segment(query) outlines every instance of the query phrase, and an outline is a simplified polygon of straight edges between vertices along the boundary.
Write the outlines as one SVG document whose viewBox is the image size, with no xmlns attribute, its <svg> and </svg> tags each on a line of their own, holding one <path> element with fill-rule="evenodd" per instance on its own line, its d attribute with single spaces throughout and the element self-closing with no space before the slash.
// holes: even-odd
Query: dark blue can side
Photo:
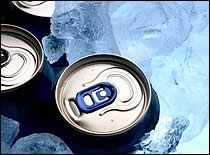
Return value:
<svg viewBox="0 0 210 155">
<path fill-rule="evenodd" d="M 33 133 L 34 132 L 39 132 L 47 129 L 47 126 L 46 126 L 50 111 L 50 106 L 52 106 L 54 98 L 54 87 L 55 83 L 53 82 L 55 77 L 52 69 L 48 62 L 44 60 L 43 66 L 42 70 L 35 75 L 35 77 L 18 88 L 6 93 L 1 92 L 0 99 L 0 107 L 1 115 L 11 118 L 19 122 L 20 122 L 21 126 L 20 135 L 22 136 Z"/>
</svg>

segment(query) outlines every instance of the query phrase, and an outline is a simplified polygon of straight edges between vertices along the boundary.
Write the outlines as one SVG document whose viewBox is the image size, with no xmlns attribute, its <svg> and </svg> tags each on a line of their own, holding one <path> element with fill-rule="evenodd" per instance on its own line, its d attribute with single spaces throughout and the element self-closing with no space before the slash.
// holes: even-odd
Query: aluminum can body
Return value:
<svg viewBox="0 0 210 155">
<path fill-rule="evenodd" d="M 34 118 L 38 116 L 33 114 L 37 112 L 38 109 L 41 113 L 40 105 L 45 105 L 50 104 L 53 97 L 54 77 L 54 73 L 47 61 L 45 60 L 41 45 L 34 35 L 25 29 L 14 25 L 5 24 L 1 24 L 1 96 L 0 94 L 1 102 L 1 114 L 4 114 L 6 116 L 10 116 L 21 122 L 21 120 L 31 122 L 30 118 Z"/>
<path fill-rule="evenodd" d="M 55 96 L 58 109 L 61 114 L 71 127 L 74 132 L 71 137 L 72 145 L 71 143 L 72 149 L 75 153 L 103 153 L 112 152 L 121 153 L 130 152 L 134 144 L 146 133 L 154 129 L 159 119 L 159 103 L 157 95 L 139 67 L 130 61 L 120 56 L 112 54 L 97 54 L 89 56 L 80 59 L 70 66 L 66 68 L 60 77 L 56 86 Z"/>
</svg>

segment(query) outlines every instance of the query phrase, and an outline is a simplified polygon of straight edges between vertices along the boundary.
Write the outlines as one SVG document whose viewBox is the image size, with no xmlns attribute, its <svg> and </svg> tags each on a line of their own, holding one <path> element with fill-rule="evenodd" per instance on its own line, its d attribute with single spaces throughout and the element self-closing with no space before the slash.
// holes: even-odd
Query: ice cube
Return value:
<svg viewBox="0 0 210 155">
<path fill-rule="evenodd" d="M 161 113 L 168 112 L 173 117 L 183 115 L 187 117 L 190 121 L 190 126 L 186 130 L 186 131 L 183 135 L 182 141 L 189 141 L 200 133 L 203 128 L 208 121 L 208 105 L 209 101 L 208 97 L 209 89 L 208 85 L 209 83 L 209 69 L 208 65 L 209 59 L 208 31 L 206 27 L 201 33 L 195 33 L 191 34 L 189 38 L 185 41 L 181 47 L 177 48 L 168 56 L 157 56 L 152 58 L 151 65 L 152 71 L 151 82 L 154 88 L 157 92 L 162 101 L 160 101 L 162 107 L 164 105 L 165 109 L 161 109 Z M 197 115 L 199 112 L 199 118 Z"/>
<path fill-rule="evenodd" d="M 199 57 L 204 65 L 205 68 L 208 68 L 209 60 L 209 26 L 207 26 L 207 27 L 198 33 L 192 33 L 189 39 L 189 45 L 192 46 L 188 48 L 192 48 L 193 52 L 195 52 Z M 208 69 L 205 70 L 208 72 Z"/>
<path fill-rule="evenodd" d="M 70 64 L 74 63 L 74 62 L 83 57 L 94 54 L 98 54 L 100 53 L 102 54 L 107 53 L 112 54 L 116 54 L 120 55 L 118 50 L 116 44 L 115 45 L 113 40 L 113 42 L 109 42 L 111 41 L 111 37 L 110 39 L 107 38 L 108 40 L 95 41 L 95 43 L 88 43 L 83 40 L 81 40 L 69 39 L 69 45 L 68 52 L 66 54 L 67 60 L 69 63 Z"/>
<path fill-rule="evenodd" d="M 6 144 L 5 146 L 4 144 L 2 144 L 6 147 L 6 145 L 11 146 L 19 132 L 19 122 L 16 121 L 10 118 L 4 117 L 6 116 L 1 115 L 1 142 L 4 142 Z"/>
<path fill-rule="evenodd" d="M 56 1 L 55 6 L 55 11 L 51 20 L 51 31 L 55 36 L 63 38 L 72 39 L 81 39 L 87 41 L 93 41 L 98 40 L 103 36 L 104 30 L 104 22 L 107 20 L 103 18 L 107 16 L 104 14 L 108 14 L 108 5 L 104 2 L 65 2 L 61 3 Z"/>
<path fill-rule="evenodd" d="M 148 79 L 150 79 L 152 73 L 151 66 L 151 60 L 149 59 L 150 60 L 139 61 L 136 63 L 143 72 Z"/>
<path fill-rule="evenodd" d="M 111 16 L 111 20 L 113 25 L 113 29 L 117 44 L 123 56 L 125 56 L 133 60 L 138 63 L 140 61 L 145 61 L 150 59 L 156 55 L 165 55 L 171 53 L 173 49 L 179 46 L 186 40 L 189 35 L 191 31 L 192 27 L 188 13 L 186 9 L 193 7 L 193 3 L 186 3 L 189 5 L 181 5 L 174 2 L 126 2 L 119 7 Z"/>
<path fill-rule="evenodd" d="M 70 40 L 69 41 L 69 50 L 66 54 L 66 57 L 69 64 L 71 64 L 81 58 L 95 53 L 93 49 L 93 45 L 82 40 L 78 40 L 72 39 Z"/>
<path fill-rule="evenodd" d="M 192 12 L 191 22 L 193 26 L 193 32 L 200 32 L 208 26 L 209 22 L 209 2 L 207 1 L 196 1 L 195 3 L 194 1 L 194 6 Z"/>
<path fill-rule="evenodd" d="M 72 152 L 69 147 L 65 144 L 63 140 L 56 136 L 48 133 L 36 133 L 19 139 L 16 142 L 12 147 L 12 153 L 19 154 L 58 154 L 72 154 Z"/>
<path fill-rule="evenodd" d="M 187 100 L 181 103 L 186 104 L 185 107 L 182 106 L 185 111 L 186 116 L 187 116 L 191 123 L 185 134 L 183 136 L 183 140 L 187 141 L 192 139 L 195 136 L 199 134 L 205 125 L 208 121 L 208 108 L 209 102 L 208 97 L 209 91 L 208 82 L 209 84 L 208 68 L 202 61 L 202 59 L 194 52 L 193 51 L 185 61 L 185 63 L 182 68 L 180 67 L 182 70 L 177 72 L 177 74 L 176 79 L 180 87 L 181 87 L 185 90 L 185 94 L 182 95 L 183 100 Z M 197 115 L 199 112 L 199 118 Z"/>
<path fill-rule="evenodd" d="M 176 150 L 176 146 L 177 146 L 181 138 L 184 131 L 189 125 L 189 120 L 188 120 L 184 117 L 178 117 L 173 119 L 165 117 L 159 121 L 157 126 L 156 127 L 154 131 L 153 129 L 150 133 L 146 133 L 144 137 L 140 139 L 140 141 L 139 143 L 135 145 L 137 149 L 140 149 L 141 151 L 142 152 L 152 154 L 164 154 L 168 153 L 173 152 Z"/>
<path fill-rule="evenodd" d="M 49 35 L 42 38 L 42 40 L 43 48 L 45 56 L 46 54 L 47 59 L 51 64 L 54 63 L 59 60 L 59 59 L 63 54 L 69 50 L 69 44 L 68 40 L 64 39 L 61 39 L 56 37 L 52 35 Z"/>
<path fill-rule="evenodd" d="M 184 143 L 183 144 L 180 140 L 180 144 L 177 146 L 175 154 L 208 154 L 209 152 L 209 122 L 198 136 L 197 136 L 192 140 L 188 142 Z"/>
<path fill-rule="evenodd" d="M 1 154 L 10 154 L 11 153 L 10 148 L 11 150 L 10 146 L 3 141 L 1 141 Z"/>
<path fill-rule="evenodd" d="M 69 64 L 71 64 L 80 58 L 91 54 L 100 53 L 114 53 L 120 55 L 120 53 L 114 38 L 113 32 L 108 10 L 108 2 L 55 2 L 55 10 L 53 16 L 51 20 L 51 30 L 52 34 L 59 38 L 68 40 L 68 50 L 65 51 Z M 52 60 L 57 61 L 57 58 Z"/>
<path fill-rule="evenodd" d="M 125 3 L 127 2 L 124 1 L 109 1 L 109 14 L 111 15 L 120 7 Z"/>
</svg>

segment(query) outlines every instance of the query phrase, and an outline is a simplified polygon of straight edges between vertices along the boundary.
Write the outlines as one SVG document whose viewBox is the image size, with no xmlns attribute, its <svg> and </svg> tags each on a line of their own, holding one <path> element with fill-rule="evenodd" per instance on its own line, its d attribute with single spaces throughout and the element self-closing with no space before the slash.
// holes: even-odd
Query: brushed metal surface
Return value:
<svg viewBox="0 0 210 155">
<path fill-rule="evenodd" d="M 11 90 L 18 87 L 18 86 L 22 85 L 34 77 L 39 70 L 41 69 L 43 61 L 43 56 L 41 44 L 39 42 L 31 33 L 22 28 L 13 25 L 3 24 L 1 26 L 1 57 L 3 53 L 3 51 L 7 51 L 8 56 L 7 63 L 1 64 L 1 91 L 3 92 Z"/>
<path fill-rule="evenodd" d="M 137 68 L 134 69 L 134 64 L 131 65 L 131 62 L 119 56 L 107 54 L 102 55 L 96 55 L 88 57 L 81 59 L 74 64 L 65 69 L 58 81 L 56 89 L 56 100 L 58 108 L 60 112 L 67 121 L 75 128 L 84 133 L 96 136 L 109 136 L 119 134 L 125 132 L 131 128 L 143 118 L 150 103 L 151 93 L 151 89 L 149 83 L 146 78 L 141 71 Z M 100 82 L 109 82 L 116 87 L 117 91 L 117 96 L 114 102 L 109 105 L 91 113 L 83 113 L 78 109 L 74 100 L 76 93 L 82 90 Z"/>
<path fill-rule="evenodd" d="M 12 1 L 13 4 L 19 9 L 25 12 L 36 16 L 47 17 L 51 17 L 53 13 L 55 6 L 55 2 L 53 1 Z"/>
</svg>

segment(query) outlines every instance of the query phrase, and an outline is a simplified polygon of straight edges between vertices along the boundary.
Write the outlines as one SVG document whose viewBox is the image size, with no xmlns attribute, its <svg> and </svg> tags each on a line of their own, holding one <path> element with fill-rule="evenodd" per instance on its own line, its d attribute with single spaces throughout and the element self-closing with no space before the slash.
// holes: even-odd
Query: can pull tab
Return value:
<svg viewBox="0 0 210 155">
<path fill-rule="evenodd" d="M 86 113 L 90 113 L 94 111 L 102 108 L 106 106 L 111 104 L 116 98 L 117 94 L 117 90 L 114 86 L 107 82 L 102 82 L 87 88 L 81 91 L 76 94 L 76 99 L 73 98 L 65 99 L 65 105 L 70 116 L 73 120 L 79 122 L 82 118 L 82 112 Z"/>
<path fill-rule="evenodd" d="M 78 107 L 82 112 L 89 113 L 102 108 L 106 106 L 112 104 L 115 99 L 117 95 L 117 91 L 115 87 L 111 84 L 107 82 L 102 82 L 87 88 L 77 93 L 76 98 L 76 103 Z"/>
</svg>

